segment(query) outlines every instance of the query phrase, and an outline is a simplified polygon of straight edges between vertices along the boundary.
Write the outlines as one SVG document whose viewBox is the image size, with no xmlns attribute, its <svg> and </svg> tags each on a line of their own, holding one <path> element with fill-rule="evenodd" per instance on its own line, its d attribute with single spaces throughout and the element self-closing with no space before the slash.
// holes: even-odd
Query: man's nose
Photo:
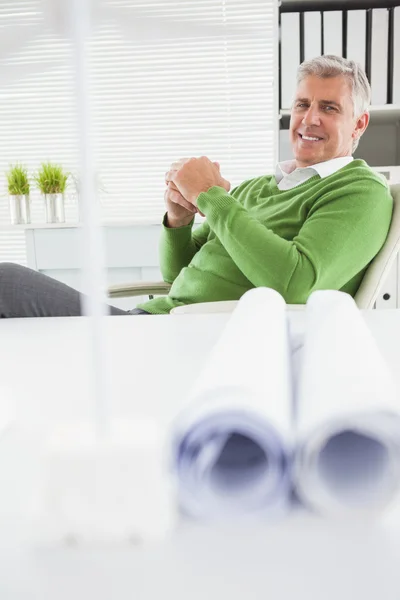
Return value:
<svg viewBox="0 0 400 600">
<path fill-rule="evenodd" d="M 306 113 L 305 113 L 302 121 L 303 125 L 308 126 L 314 125 L 319 127 L 320 123 L 320 116 L 318 107 L 312 106 L 310 106 Z"/>
</svg>

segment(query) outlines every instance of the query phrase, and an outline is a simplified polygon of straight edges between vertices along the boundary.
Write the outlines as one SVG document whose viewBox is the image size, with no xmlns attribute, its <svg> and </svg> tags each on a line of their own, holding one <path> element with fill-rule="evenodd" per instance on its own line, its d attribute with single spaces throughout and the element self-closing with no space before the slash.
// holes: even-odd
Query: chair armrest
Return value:
<svg viewBox="0 0 400 600">
<path fill-rule="evenodd" d="M 233 311 L 238 302 L 239 301 L 219 301 L 213 302 L 201 303 L 179 306 L 171 310 L 169 314 L 195 314 L 228 313 Z M 287 304 L 287 310 L 305 310 L 305 305 L 303 304 Z"/>
<path fill-rule="evenodd" d="M 149 295 L 163 295 L 168 293 L 171 287 L 171 284 L 164 282 L 147 282 L 140 281 L 132 283 L 111 285 L 108 289 L 108 297 L 115 298 Z"/>
</svg>

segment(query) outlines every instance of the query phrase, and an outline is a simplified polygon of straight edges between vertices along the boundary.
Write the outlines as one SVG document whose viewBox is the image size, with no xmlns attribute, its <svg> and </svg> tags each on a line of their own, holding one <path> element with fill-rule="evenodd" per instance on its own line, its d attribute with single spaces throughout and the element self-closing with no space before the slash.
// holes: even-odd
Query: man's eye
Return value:
<svg viewBox="0 0 400 600">
<path fill-rule="evenodd" d="M 329 112 L 330 111 L 332 111 L 336 109 L 332 106 L 328 105 L 323 108 Z"/>
<path fill-rule="evenodd" d="M 296 107 L 301 108 L 306 106 L 306 104 L 304 103 L 298 103 L 297 102 Z"/>
</svg>

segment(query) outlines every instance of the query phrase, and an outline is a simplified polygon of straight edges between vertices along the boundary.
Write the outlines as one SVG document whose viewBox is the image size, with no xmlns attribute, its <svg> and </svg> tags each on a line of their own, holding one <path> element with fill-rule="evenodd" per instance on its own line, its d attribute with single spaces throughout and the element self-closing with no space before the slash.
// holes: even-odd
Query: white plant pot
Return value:
<svg viewBox="0 0 400 600">
<path fill-rule="evenodd" d="M 31 222 L 30 207 L 30 199 L 29 195 L 9 195 L 9 202 L 11 222 L 13 224 L 27 224 Z"/>
<path fill-rule="evenodd" d="M 58 193 L 60 194 L 45 194 L 44 197 L 45 206 L 46 222 L 49 223 L 65 223 L 65 201 L 64 194 Z"/>
</svg>

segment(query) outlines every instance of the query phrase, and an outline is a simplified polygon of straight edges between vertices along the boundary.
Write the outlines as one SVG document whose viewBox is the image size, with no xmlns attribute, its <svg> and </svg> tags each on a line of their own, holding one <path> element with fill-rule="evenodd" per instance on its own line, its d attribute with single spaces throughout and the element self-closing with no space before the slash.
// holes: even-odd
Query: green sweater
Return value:
<svg viewBox="0 0 400 600">
<path fill-rule="evenodd" d="M 367 266 L 381 248 L 387 236 L 392 214 L 392 200 L 387 183 L 363 161 L 357 159 L 326 178 L 316 175 L 290 190 L 279 190 L 274 176 L 264 176 L 246 181 L 229 193 L 216 186 L 199 195 L 197 202 L 200 210 L 206 217 L 206 221 L 192 232 L 193 222 L 182 228 L 167 228 L 164 222 L 160 246 L 160 267 L 165 281 L 172 283 L 169 295 L 138 305 L 144 310 L 154 314 L 167 314 L 173 307 L 192 303 L 238 299 L 250 288 L 263 286 L 275 289 L 291 304 L 304 304 L 312 291 L 319 289 L 336 289 L 355 295 Z"/>
</svg>

